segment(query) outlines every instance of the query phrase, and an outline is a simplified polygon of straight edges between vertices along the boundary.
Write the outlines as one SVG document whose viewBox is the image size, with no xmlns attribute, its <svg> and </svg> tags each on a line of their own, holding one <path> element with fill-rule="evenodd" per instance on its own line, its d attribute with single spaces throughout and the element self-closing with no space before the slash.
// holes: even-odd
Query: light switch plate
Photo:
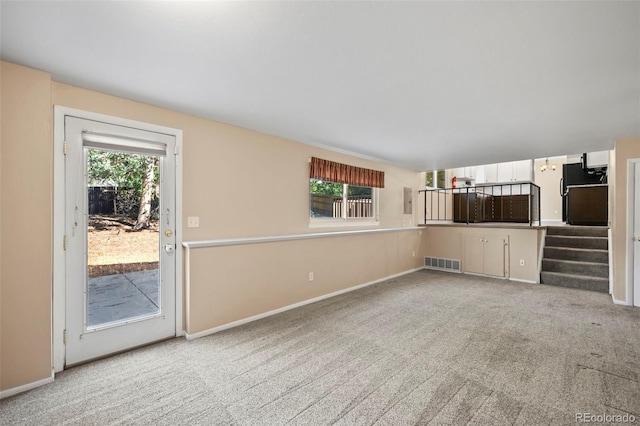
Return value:
<svg viewBox="0 0 640 426">
<path fill-rule="evenodd" d="M 199 217 L 188 217 L 187 220 L 187 224 L 188 228 L 198 228 L 199 226 Z"/>
</svg>

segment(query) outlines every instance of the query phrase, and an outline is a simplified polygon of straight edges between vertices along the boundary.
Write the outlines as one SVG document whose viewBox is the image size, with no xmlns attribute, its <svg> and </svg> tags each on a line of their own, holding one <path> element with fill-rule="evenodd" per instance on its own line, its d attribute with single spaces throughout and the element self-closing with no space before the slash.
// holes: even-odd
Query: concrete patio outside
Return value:
<svg viewBox="0 0 640 426">
<path fill-rule="evenodd" d="M 151 315 L 159 312 L 159 278 L 158 269 L 153 269 L 94 277 L 89 279 L 88 287 L 87 326 L 92 327 L 102 324 L 147 315 Z"/>
</svg>

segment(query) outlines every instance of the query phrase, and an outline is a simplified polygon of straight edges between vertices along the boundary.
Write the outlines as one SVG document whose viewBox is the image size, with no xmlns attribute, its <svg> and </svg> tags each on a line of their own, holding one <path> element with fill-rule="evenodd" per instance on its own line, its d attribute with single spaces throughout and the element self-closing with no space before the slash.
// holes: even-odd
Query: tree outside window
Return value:
<svg viewBox="0 0 640 426">
<path fill-rule="evenodd" d="M 445 189 L 445 170 L 434 170 L 426 172 L 426 187 L 431 188 L 436 188 Z"/>
</svg>

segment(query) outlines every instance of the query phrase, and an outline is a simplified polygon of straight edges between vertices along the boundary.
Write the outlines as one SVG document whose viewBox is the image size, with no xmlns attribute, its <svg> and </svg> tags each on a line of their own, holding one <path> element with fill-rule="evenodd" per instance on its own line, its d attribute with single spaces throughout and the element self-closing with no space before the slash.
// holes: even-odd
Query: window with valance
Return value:
<svg viewBox="0 0 640 426">
<path fill-rule="evenodd" d="M 365 168 L 357 167 L 332 161 L 311 157 L 310 178 L 325 181 L 353 185 L 363 187 L 384 188 L 384 172 Z"/>
<path fill-rule="evenodd" d="M 358 219 L 370 221 L 376 219 L 378 210 L 377 199 L 378 188 L 384 188 L 384 172 L 345 164 L 313 157 L 310 163 L 310 218 L 329 219 Z"/>
</svg>

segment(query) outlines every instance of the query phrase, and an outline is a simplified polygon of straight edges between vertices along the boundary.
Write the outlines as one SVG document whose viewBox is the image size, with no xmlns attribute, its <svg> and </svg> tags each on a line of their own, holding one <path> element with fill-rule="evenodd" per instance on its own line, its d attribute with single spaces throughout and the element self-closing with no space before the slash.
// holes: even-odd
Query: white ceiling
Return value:
<svg viewBox="0 0 640 426">
<path fill-rule="evenodd" d="M 1 58 L 48 72 L 59 81 L 160 106 L 311 144 L 353 153 L 417 170 L 470 165 L 610 149 L 617 137 L 640 136 L 640 2 L 155 2 L 1 2 Z"/>
</svg>

